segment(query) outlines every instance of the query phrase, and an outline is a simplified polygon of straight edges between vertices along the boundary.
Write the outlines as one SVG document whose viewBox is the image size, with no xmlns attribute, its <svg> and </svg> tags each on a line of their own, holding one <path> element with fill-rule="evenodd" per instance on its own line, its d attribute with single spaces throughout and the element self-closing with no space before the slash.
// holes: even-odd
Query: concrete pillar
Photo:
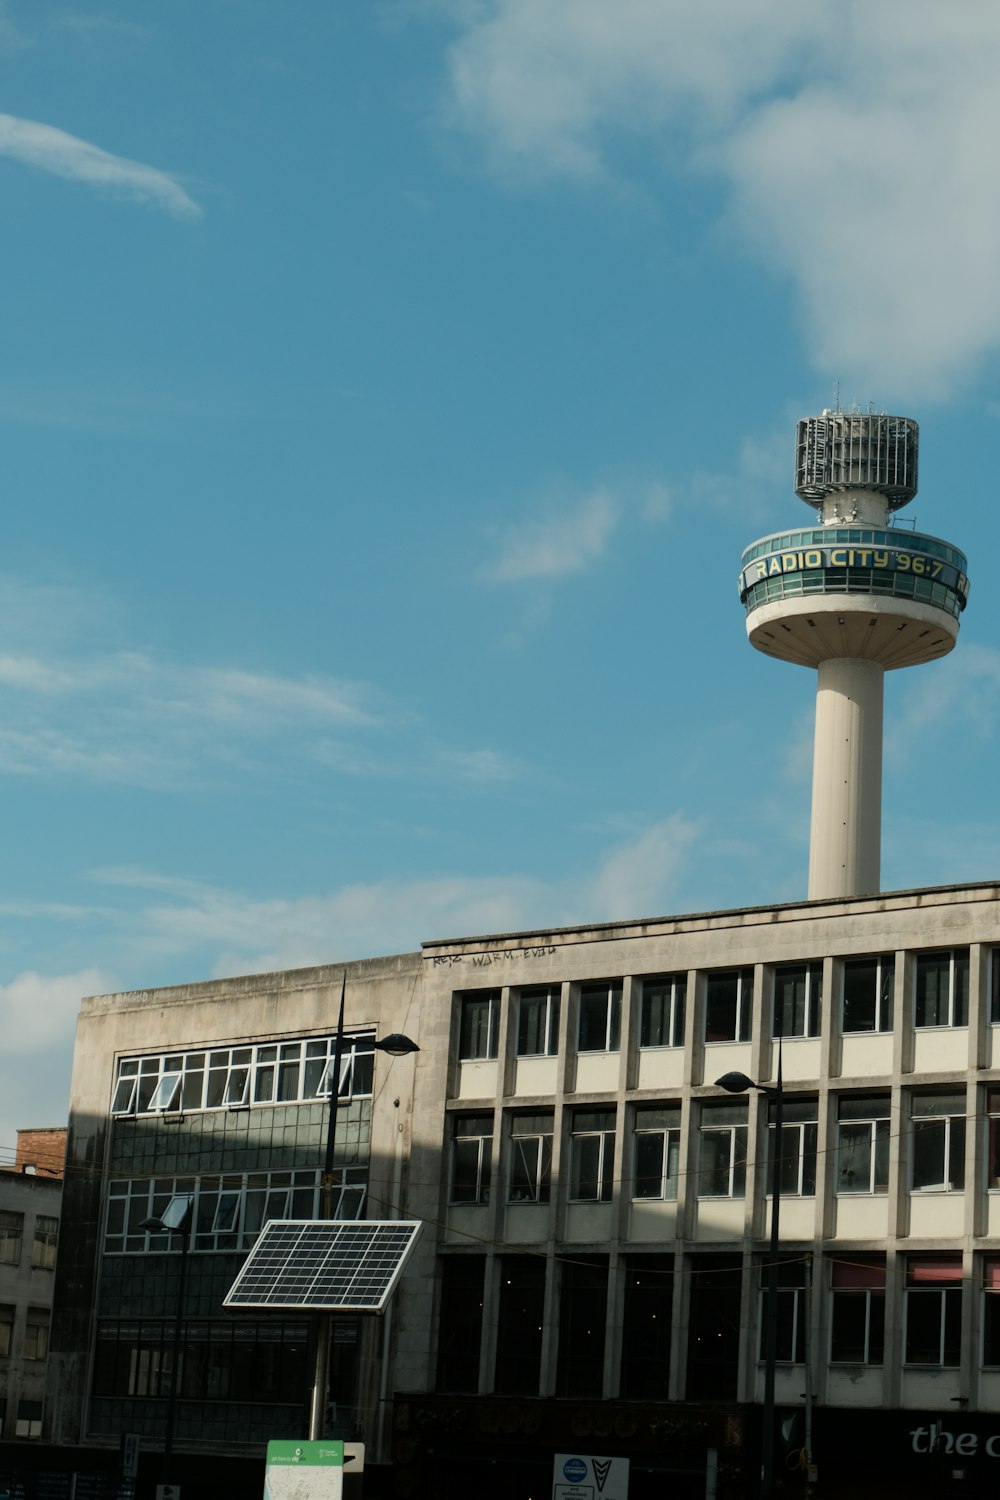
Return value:
<svg viewBox="0 0 1000 1500">
<path fill-rule="evenodd" d="M 808 896 L 810 900 L 877 893 L 880 883 L 881 785 L 884 669 L 881 664 L 858 658 L 835 658 L 819 664 L 817 686 Z"/>
</svg>

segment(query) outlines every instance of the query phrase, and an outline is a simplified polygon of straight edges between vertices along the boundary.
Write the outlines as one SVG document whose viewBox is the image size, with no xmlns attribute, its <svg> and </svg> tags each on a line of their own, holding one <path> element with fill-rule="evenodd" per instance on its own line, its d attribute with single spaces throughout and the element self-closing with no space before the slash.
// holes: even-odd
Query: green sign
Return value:
<svg viewBox="0 0 1000 1500">
<path fill-rule="evenodd" d="M 271 1440 L 267 1448 L 264 1500 L 341 1500 L 343 1489 L 344 1446 L 342 1441 Z"/>
</svg>

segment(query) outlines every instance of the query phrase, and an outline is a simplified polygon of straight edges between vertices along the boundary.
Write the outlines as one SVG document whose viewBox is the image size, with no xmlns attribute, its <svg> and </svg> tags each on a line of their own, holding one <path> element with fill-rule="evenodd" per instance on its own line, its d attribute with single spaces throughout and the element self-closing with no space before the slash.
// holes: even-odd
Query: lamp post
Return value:
<svg viewBox="0 0 1000 1500">
<path fill-rule="evenodd" d="M 329 1105 L 323 1175 L 321 1181 L 321 1219 L 332 1219 L 335 1144 L 339 1105 L 340 1082 L 344 1042 L 344 1026 L 346 979 L 345 973 L 342 984 L 333 1060 L 327 1075 L 329 1082 Z M 316 1350 L 313 1384 L 310 1396 L 309 1427 L 308 1436 L 310 1440 L 322 1439 L 327 1393 L 330 1341 L 331 1315 L 318 1313 L 316 1327 Z M 374 1048 L 392 1057 L 402 1057 L 420 1050 L 417 1044 L 401 1033 L 393 1033 L 374 1043 Z"/>
<path fill-rule="evenodd" d="M 163 1480 L 167 1481 L 173 1451 L 180 1372 L 185 1288 L 190 1237 L 190 1229 L 194 1200 L 194 1193 L 180 1193 L 172 1196 L 162 1214 L 142 1220 L 138 1227 L 152 1233 L 163 1232 L 181 1235 L 180 1264 L 172 1346 L 171 1374 L 164 1441 L 163 1462 Z"/>
<path fill-rule="evenodd" d="M 781 1037 L 779 1033 L 776 1084 L 770 1085 L 756 1082 L 741 1072 L 729 1072 L 716 1081 L 716 1086 L 735 1094 L 757 1089 L 774 1102 L 775 1137 L 771 1163 L 771 1216 L 765 1328 L 765 1378 L 762 1414 L 762 1438 L 760 1500 L 771 1500 L 774 1485 L 775 1405 L 775 1379 L 777 1348 L 778 1309 L 777 1305 L 780 1201 L 781 1196 L 780 1163 L 783 1121 L 783 1099 Z"/>
</svg>

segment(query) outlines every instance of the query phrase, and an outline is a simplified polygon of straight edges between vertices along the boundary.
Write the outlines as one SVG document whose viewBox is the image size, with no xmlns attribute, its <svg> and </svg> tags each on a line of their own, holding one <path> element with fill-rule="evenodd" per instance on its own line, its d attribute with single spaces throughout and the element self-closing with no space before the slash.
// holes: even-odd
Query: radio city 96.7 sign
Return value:
<svg viewBox="0 0 1000 1500">
<path fill-rule="evenodd" d="M 957 567 L 941 559 L 919 551 L 899 548 L 855 546 L 828 546 L 778 551 L 756 559 L 744 567 L 740 576 L 741 598 L 757 583 L 768 577 L 806 571 L 834 571 L 854 568 L 859 569 L 905 573 L 938 582 L 958 594 L 963 606 L 969 590 L 968 578 Z"/>
</svg>

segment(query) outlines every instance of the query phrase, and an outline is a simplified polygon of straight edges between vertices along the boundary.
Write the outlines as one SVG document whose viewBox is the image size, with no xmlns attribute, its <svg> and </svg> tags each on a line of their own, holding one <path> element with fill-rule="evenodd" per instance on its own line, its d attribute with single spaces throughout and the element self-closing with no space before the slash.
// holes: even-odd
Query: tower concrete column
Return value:
<svg viewBox="0 0 1000 1500">
<path fill-rule="evenodd" d="M 884 667 L 879 663 L 855 657 L 828 659 L 819 663 L 816 700 L 808 897 L 812 899 L 878 892 L 880 883 L 881 805 Z"/>
<path fill-rule="evenodd" d="M 743 552 L 739 584 L 750 642 L 768 656 L 817 670 L 817 686 L 808 893 L 810 899 L 845 898 L 879 892 L 880 875 L 883 690 L 884 672 L 939 660 L 954 648 L 969 590 L 966 556 L 941 538 L 894 526 L 894 513 L 912 500 L 917 490 L 918 427 L 912 419 L 882 413 L 836 410 L 797 423 L 795 474 L 797 494 L 817 513 L 813 523 L 760 538 Z"/>
</svg>

